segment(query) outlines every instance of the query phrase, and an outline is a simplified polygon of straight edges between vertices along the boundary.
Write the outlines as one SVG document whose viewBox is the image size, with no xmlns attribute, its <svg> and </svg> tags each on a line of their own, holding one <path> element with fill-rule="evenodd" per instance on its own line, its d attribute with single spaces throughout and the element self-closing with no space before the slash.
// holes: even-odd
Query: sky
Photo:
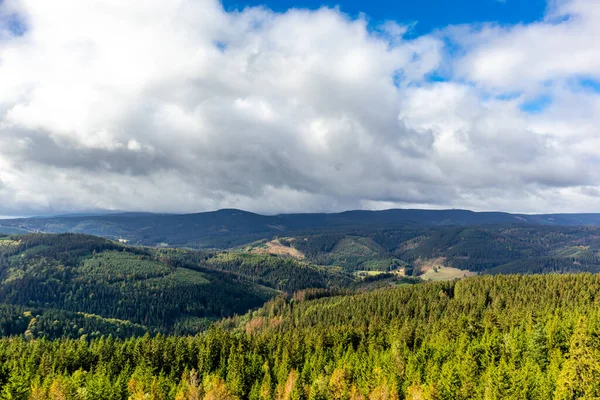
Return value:
<svg viewBox="0 0 600 400">
<path fill-rule="evenodd" d="M 108 210 L 189 213 L 230 207 L 268 214 L 291 212 L 330 212 L 354 209 L 417 208 L 454 208 L 534 213 L 565 212 L 600 212 L 600 2 L 596 0 L 497 0 L 346 1 L 322 3 L 316 0 L 225 1 L 209 0 L 0 0 L 0 215 L 39 215 Z"/>
<path fill-rule="evenodd" d="M 291 8 L 316 10 L 322 7 L 336 8 L 350 17 L 355 18 L 360 17 L 362 13 L 371 24 L 383 23 L 387 21 L 393 21 L 406 26 L 412 26 L 411 30 L 407 36 L 412 37 L 428 34 L 435 30 L 444 28 L 450 25 L 490 22 L 504 24 L 528 23 L 543 20 L 547 6 L 546 0 L 423 0 L 419 1 L 401 0 L 392 1 L 386 0 L 348 0 L 341 2 L 337 1 L 305 0 L 252 0 L 248 1 L 232 0 L 226 0 L 222 2 L 226 11 L 238 11 L 248 7 L 262 6 L 277 12 L 285 12 Z"/>
</svg>

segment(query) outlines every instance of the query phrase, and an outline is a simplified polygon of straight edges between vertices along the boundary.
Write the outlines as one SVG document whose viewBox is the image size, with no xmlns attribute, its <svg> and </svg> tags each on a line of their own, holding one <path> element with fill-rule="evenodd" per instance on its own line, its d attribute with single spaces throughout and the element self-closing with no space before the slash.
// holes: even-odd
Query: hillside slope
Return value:
<svg viewBox="0 0 600 400">
<path fill-rule="evenodd" d="M 307 235 L 288 239 L 289 244 L 301 252 L 308 261 L 324 265 L 339 265 L 348 271 L 365 270 L 401 270 L 413 275 L 419 275 L 421 266 L 442 262 L 444 266 L 481 273 L 505 273 L 600 272 L 600 227 L 570 227 L 556 226 L 490 225 L 486 226 L 455 226 L 421 227 L 410 226 L 387 229 L 355 229 L 349 235 L 341 231 L 324 234 Z"/>
<path fill-rule="evenodd" d="M 348 275 L 273 256 L 246 257 L 241 263 L 226 255 L 185 250 L 162 250 L 125 246 L 102 238 L 78 234 L 27 234 L 0 237 L 0 335 L 23 334 L 33 337 L 79 337 L 83 335 L 97 336 L 111 334 L 122 337 L 146 333 L 194 333 L 206 328 L 211 321 L 235 314 L 242 314 L 250 309 L 261 306 L 265 301 L 283 291 L 349 285 L 354 280 Z"/>
</svg>

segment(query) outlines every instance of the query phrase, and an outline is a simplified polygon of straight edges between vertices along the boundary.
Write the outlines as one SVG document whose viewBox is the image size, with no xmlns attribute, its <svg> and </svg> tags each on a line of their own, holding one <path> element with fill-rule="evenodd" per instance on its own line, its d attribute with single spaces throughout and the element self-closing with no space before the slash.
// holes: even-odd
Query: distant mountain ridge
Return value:
<svg viewBox="0 0 600 400">
<path fill-rule="evenodd" d="M 419 226 L 468 226 L 500 224 L 518 224 L 572 226 L 600 226 L 600 214 L 514 214 L 499 212 L 477 212 L 456 209 L 446 210 L 394 209 L 378 211 L 355 210 L 329 214 L 325 213 L 285 214 L 268 216 L 235 209 L 224 209 L 216 211 L 188 214 L 171 214 L 125 213 L 98 215 L 21 218 L 0 221 L 0 232 L 35 232 L 58 233 L 70 232 L 90 234 L 115 239 L 124 239 L 136 244 L 153 245 L 186 246 L 204 248 L 224 248 L 239 245 L 267 237 L 297 235 L 295 234 L 329 232 L 341 229 L 373 229 L 397 227 L 410 225 Z"/>
</svg>

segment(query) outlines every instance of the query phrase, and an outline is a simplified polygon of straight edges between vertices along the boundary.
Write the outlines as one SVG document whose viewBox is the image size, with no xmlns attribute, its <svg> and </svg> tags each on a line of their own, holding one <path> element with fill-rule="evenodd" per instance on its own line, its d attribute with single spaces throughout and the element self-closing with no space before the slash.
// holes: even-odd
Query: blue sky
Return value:
<svg viewBox="0 0 600 400">
<path fill-rule="evenodd" d="M 283 12 L 291 8 L 307 8 L 314 9 L 324 6 L 334 7 L 339 6 L 342 11 L 352 16 L 364 13 L 373 21 L 393 20 L 400 23 L 408 24 L 416 21 L 417 23 L 411 35 L 422 35 L 449 25 L 462 24 L 477 22 L 494 22 L 502 24 L 528 23 L 542 19 L 546 8 L 546 0 L 540 0 L 418 0 L 414 1 L 406 0 L 391 1 L 387 0 L 341 0 L 337 1 L 317 0 L 223 0 L 223 4 L 226 10 L 242 9 L 248 6 L 262 5 L 279 12 Z"/>
</svg>

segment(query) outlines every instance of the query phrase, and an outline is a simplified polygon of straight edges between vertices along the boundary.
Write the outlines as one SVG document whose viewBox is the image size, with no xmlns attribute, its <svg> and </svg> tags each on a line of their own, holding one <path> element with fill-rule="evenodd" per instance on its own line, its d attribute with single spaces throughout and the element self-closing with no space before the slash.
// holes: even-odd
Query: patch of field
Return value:
<svg viewBox="0 0 600 400">
<path fill-rule="evenodd" d="M 292 257 L 298 259 L 304 259 L 305 255 L 301 252 L 295 248 L 291 246 L 287 246 L 283 244 L 277 239 L 270 241 L 265 243 L 259 246 L 251 248 L 249 252 L 256 254 L 269 254 L 284 255 Z"/>
<path fill-rule="evenodd" d="M 371 276 L 375 276 L 383 274 L 394 274 L 400 276 L 406 276 L 404 268 L 400 268 L 395 270 L 390 271 L 372 270 L 359 270 L 352 272 L 356 276 L 362 277 Z"/>
<path fill-rule="evenodd" d="M 354 271 L 354 275 L 359 276 L 374 276 L 382 274 L 386 272 L 387 271 L 371 270 L 356 270 L 358 271 Z"/>
<path fill-rule="evenodd" d="M 467 270 L 463 270 L 451 267 L 441 266 L 437 266 L 439 267 L 429 269 L 422 274 L 420 278 L 426 281 L 441 281 L 452 280 L 476 275 L 476 273 Z"/>
</svg>

